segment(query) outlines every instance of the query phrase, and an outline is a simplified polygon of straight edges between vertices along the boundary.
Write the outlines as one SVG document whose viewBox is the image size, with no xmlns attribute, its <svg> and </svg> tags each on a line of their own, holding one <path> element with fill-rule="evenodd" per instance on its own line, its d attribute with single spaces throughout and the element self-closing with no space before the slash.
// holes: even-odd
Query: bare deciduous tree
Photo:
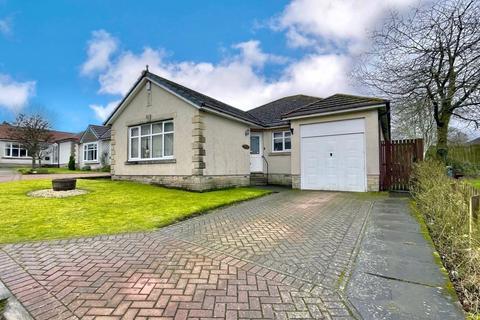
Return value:
<svg viewBox="0 0 480 320">
<path fill-rule="evenodd" d="M 451 127 L 449 131 L 448 137 L 448 141 L 450 145 L 455 145 L 459 146 L 467 144 L 469 140 L 469 136 L 463 131 L 459 128 L 453 127 Z"/>
<path fill-rule="evenodd" d="M 424 105 L 429 103 L 425 101 L 411 102 L 406 105 L 397 104 L 396 108 L 393 109 L 392 126 L 392 133 L 395 139 L 400 139 L 423 138 L 425 149 L 426 150 L 434 144 L 436 139 L 436 126 L 433 117 L 432 110 Z"/>
<path fill-rule="evenodd" d="M 359 79 L 373 89 L 387 95 L 395 102 L 400 102 L 401 107 L 412 103 L 420 107 L 419 112 L 423 112 L 422 108 L 428 108 L 436 124 L 437 155 L 445 160 L 447 153 L 448 130 L 452 116 L 471 123 L 478 127 L 480 122 L 480 2 L 476 0 L 443 0 L 434 4 L 430 2 L 419 7 L 407 14 L 392 13 L 382 28 L 373 33 L 372 39 L 373 43 L 372 49 L 365 54 L 356 73 Z M 418 101 L 425 101 L 429 104 L 419 104 Z"/>
<path fill-rule="evenodd" d="M 32 168 L 36 168 L 36 161 L 44 150 L 48 148 L 52 138 L 50 131 L 50 122 L 38 114 L 32 115 L 19 114 L 16 119 L 11 129 L 11 134 L 12 138 L 20 143 L 28 152 L 28 153 L 32 158 Z"/>
</svg>

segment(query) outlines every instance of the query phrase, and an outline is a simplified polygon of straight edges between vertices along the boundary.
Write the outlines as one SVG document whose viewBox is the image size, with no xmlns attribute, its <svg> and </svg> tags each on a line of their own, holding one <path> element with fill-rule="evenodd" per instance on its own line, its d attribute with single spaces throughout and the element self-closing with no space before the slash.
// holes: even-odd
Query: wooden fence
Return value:
<svg viewBox="0 0 480 320">
<path fill-rule="evenodd" d="M 448 159 L 451 160 L 463 163 L 480 164 L 480 145 L 453 145 L 448 147 Z M 436 153 L 436 146 L 432 146 L 428 149 L 426 157 L 434 157 Z"/>
<path fill-rule="evenodd" d="M 380 186 L 381 190 L 409 190 L 410 179 L 414 163 L 423 160 L 423 139 L 407 139 L 405 140 L 400 140 L 382 141 L 380 151 Z"/>
<path fill-rule="evenodd" d="M 448 157 L 451 159 L 456 160 L 462 162 L 469 162 L 475 164 L 479 164 L 480 162 L 480 145 L 468 145 L 464 146 L 450 146 L 448 152 Z"/>
<path fill-rule="evenodd" d="M 461 183 L 455 182 L 455 188 L 463 194 L 465 198 L 465 202 L 469 204 L 468 220 L 469 226 L 469 236 L 471 237 L 477 227 L 479 223 L 480 209 L 480 190 L 471 185 L 465 183 Z"/>
</svg>

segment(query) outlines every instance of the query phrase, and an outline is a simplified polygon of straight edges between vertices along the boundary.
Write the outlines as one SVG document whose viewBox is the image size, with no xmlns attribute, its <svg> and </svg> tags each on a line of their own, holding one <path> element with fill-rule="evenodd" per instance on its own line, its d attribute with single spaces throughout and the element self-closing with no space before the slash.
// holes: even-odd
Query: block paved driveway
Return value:
<svg viewBox="0 0 480 320">
<path fill-rule="evenodd" d="M 225 208 L 152 232 L 57 241 L 7 245 L 0 250 L 0 278 L 34 319 L 208 319 L 212 318 L 241 319 L 273 318 L 280 319 L 346 319 L 355 314 L 339 289 L 350 272 L 373 201 L 371 198 L 338 193 L 286 191 Z"/>
</svg>

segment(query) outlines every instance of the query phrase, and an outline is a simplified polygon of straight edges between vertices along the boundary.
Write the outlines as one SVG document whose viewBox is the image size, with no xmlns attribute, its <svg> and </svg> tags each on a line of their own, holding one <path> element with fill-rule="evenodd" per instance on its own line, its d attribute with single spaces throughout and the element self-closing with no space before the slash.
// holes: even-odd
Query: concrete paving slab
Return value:
<svg viewBox="0 0 480 320">
<path fill-rule="evenodd" d="M 417 221 L 410 215 L 408 199 L 389 199 L 378 201 L 374 204 L 351 276 L 346 287 L 347 298 L 353 305 L 363 319 L 464 319 L 465 316 L 456 296 L 451 294 L 445 287 L 449 280 L 446 274 L 442 272 L 434 257 L 434 249 L 421 233 Z"/>
<path fill-rule="evenodd" d="M 462 311 L 457 308 L 453 308 L 455 302 L 443 288 L 415 284 L 402 281 L 387 279 L 377 276 L 364 273 L 355 273 L 352 281 L 358 284 L 355 289 L 355 297 L 349 296 L 349 300 L 354 304 L 358 312 L 362 315 L 364 319 L 433 319 L 437 320 L 460 319 L 465 319 Z"/>
</svg>

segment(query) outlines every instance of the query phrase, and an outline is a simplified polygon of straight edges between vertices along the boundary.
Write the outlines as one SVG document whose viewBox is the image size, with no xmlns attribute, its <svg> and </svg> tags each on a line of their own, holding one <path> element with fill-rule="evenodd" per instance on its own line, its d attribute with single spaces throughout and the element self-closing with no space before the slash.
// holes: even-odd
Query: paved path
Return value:
<svg viewBox="0 0 480 320">
<path fill-rule="evenodd" d="M 0 278 L 35 319 L 207 319 L 211 318 L 244 319 L 270 318 L 285 319 L 345 319 L 360 318 L 362 313 L 345 296 L 342 286 L 349 278 L 360 249 L 360 256 L 365 248 L 361 245 L 365 226 L 371 224 L 371 209 L 375 202 L 370 198 L 348 194 L 316 192 L 288 191 L 228 207 L 153 232 L 68 240 L 9 245 L 0 249 Z"/>
<path fill-rule="evenodd" d="M 463 319 L 464 315 L 455 296 L 451 296 L 445 288 L 448 283 L 448 274 L 440 272 L 440 267 L 435 261 L 431 246 L 422 235 L 418 223 L 409 213 L 409 202 L 405 199 L 388 199 L 374 204 L 361 247 L 352 275 L 347 287 L 347 294 L 349 299 L 365 319 Z"/>
<path fill-rule="evenodd" d="M 20 179 L 21 175 L 14 170 L 15 169 L 7 168 L 0 168 L 0 182 L 6 182 L 15 181 Z"/>
<path fill-rule="evenodd" d="M 22 180 L 52 179 L 67 178 L 106 178 L 111 176 L 111 173 L 97 172 L 87 172 L 67 174 L 34 174 L 22 175 L 15 171 L 15 169 L 7 168 L 0 168 L 0 182 L 8 182 Z"/>
</svg>

